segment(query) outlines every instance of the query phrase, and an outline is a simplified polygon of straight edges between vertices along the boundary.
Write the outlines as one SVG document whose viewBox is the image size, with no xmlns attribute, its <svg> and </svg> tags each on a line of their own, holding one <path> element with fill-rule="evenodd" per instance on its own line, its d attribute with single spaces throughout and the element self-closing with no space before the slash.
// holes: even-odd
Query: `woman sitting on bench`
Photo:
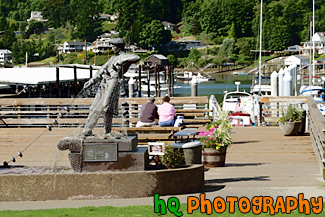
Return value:
<svg viewBox="0 0 325 217">
<path fill-rule="evenodd" d="M 160 126 L 173 126 L 175 121 L 174 118 L 176 111 L 174 107 L 174 106 L 169 103 L 170 99 L 168 96 L 164 96 L 162 100 L 163 100 L 163 104 L 158 108 L 159 122 L 158 122 Z"/>
</svg>

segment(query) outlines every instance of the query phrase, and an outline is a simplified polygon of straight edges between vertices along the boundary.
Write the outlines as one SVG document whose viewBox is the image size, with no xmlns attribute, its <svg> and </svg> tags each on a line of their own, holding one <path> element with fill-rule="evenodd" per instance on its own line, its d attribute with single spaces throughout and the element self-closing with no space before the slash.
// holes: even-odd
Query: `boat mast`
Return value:
<svg viewBox="0 0 325 217">
<path fill-rule="evenodd" d="M 313 30 L 312 34 L 313 38 L 312 37 L 313 49 L 312 59 L 313 63 L 312 61 L 313 73 L 313 77 L 312 82 L 314 86 L 315 84 L 315 43 L 314 39 L 315 29 L 315 0 L 313 0 Z"/>
<path fill-rule="evenodd" d="M 261 78 L 262 80 L 261 76 L 262 62 L 262 14 L 263 4 L 263 0 L 261 0 L 260 15 L 260 41 L 259 58 L 259 97 L 261 94 Z"/>
</svg>

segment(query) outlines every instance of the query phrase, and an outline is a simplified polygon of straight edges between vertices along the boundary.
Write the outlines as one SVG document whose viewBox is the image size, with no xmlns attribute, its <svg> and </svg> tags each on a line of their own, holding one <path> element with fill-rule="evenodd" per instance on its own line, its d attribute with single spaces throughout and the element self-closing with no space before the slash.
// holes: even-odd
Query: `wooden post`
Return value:
<svg viewBox="0 0 325 217">
<path fill-rule="evenodd" d="M 85 39 L 85 56 L 84 63 L 86 66 L 87 62 L 87 42 Z"/>
<path fill-rule="evenodd" d="M 74 67 L 74 88 L 75 98 L 77 95 L 77 69 L 75 65 Z"/>
<path fill-rule="evenodd" d="M 91 79 L 93 75 L 93 71 L 92 73 L 93 69 L 91 65 L 90 67 L 90 77 Z"/>
<path fill-rule="evenodd" d="M 174 95 L 174 69 L 172 65 L 171 68 L 171 82 L 172 86 L 171 84 L 171 91 L 173 97 Z"/>
<path fill-rule="evenodd" d="M 57 94 L 60 98 L 61 97 L 60 90 L 60 84 L 59 71 L 59 67 L 56 67 L 56 82 Z M 50 91 L 51 93 L 51 88 Z"/>
<path fill-rule="evenodd" d="M 166 69 L 167 74 L 167 78 L 168 92 L 168 96 L 171 96 L 170 79 L 170 66 L 167 66 L 167 71 Z"/>
<path fill-rule="evenodd" d="M 157 71 L 156 69 L 157 73 L 158 87 L 158 96 L 160 97 L 161 96 L 160 87 L 160 77 L 159 68 L 161 67 L 157 66 L 156 65 Z"/>
<path fill-rule="evenodd" d="M 164 66 L 164 84 L 167 84 L 167 80 L 166 71 L 166 66 Z"/>
<path fill-rule="evenodd" d="M 138 97 L 141 97 L 141 65 L 139 65 L 139 70 L 138 68 L 139 72 L 138 87 Z"/>
<path fill-rule="evenodd" d="M 154 72 L 155 84 L 155 96 L 158 96 L 157 83 L 157 67 L 155 64 L 154 68 Z"/>
<path fill-rule="evenodd" d="M 148 68 L 147 73 L 147 82 L 148 80 L 147 85 L 148 90 L 147 93 L 148 97 L 150 97 L 150 69 L 148 66 L 147 70 Z"/>
</svg>

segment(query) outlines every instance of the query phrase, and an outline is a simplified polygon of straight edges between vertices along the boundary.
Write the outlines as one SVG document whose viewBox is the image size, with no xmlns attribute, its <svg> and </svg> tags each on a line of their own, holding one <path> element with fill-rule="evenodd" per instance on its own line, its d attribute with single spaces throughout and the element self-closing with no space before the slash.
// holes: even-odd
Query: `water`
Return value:
<svg viewBox="0 0 325 217">
<path fill-rule="evenodd" d="M 206 96 L 215 95 L 216 99 L 220 103 L 223 101 L 224 91 L 235 91 L 236 87 L 235 82 L 240 80 L 241 84 L 239 88 L 241 92 L 242 91 L 250 92 L 250 90 L 252 83 L 253 76 L 251 75 L 236 75 L 221 73 L 212 76 L 216 78 L 216 80 L 215 81 L 203 82 L 198 84 L 198 96 Z M 175 96 L 190 96 L 191 94 L 191 86 L 189 82 L 187 82 L 178 81 L 177 80 L 176 85 L 181 87 L 176 89 L 175 90 Z"/>
</svg>

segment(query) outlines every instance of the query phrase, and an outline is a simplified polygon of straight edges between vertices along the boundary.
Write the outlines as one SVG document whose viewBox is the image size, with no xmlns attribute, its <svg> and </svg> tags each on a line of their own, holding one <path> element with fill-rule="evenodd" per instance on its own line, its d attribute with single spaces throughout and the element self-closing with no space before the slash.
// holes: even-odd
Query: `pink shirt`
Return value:
<svg viewBox="0 0 325 217">
<path fill-rule="evenodd" d="M 173 105 L 169 104 L 171 103 L 164 102 L 158 109 L 159 119 L 160 122 L 164 122 L 169 121 L 174 119 L 174 114 L 175 116 L 176 111 Z"/>
</svg>

